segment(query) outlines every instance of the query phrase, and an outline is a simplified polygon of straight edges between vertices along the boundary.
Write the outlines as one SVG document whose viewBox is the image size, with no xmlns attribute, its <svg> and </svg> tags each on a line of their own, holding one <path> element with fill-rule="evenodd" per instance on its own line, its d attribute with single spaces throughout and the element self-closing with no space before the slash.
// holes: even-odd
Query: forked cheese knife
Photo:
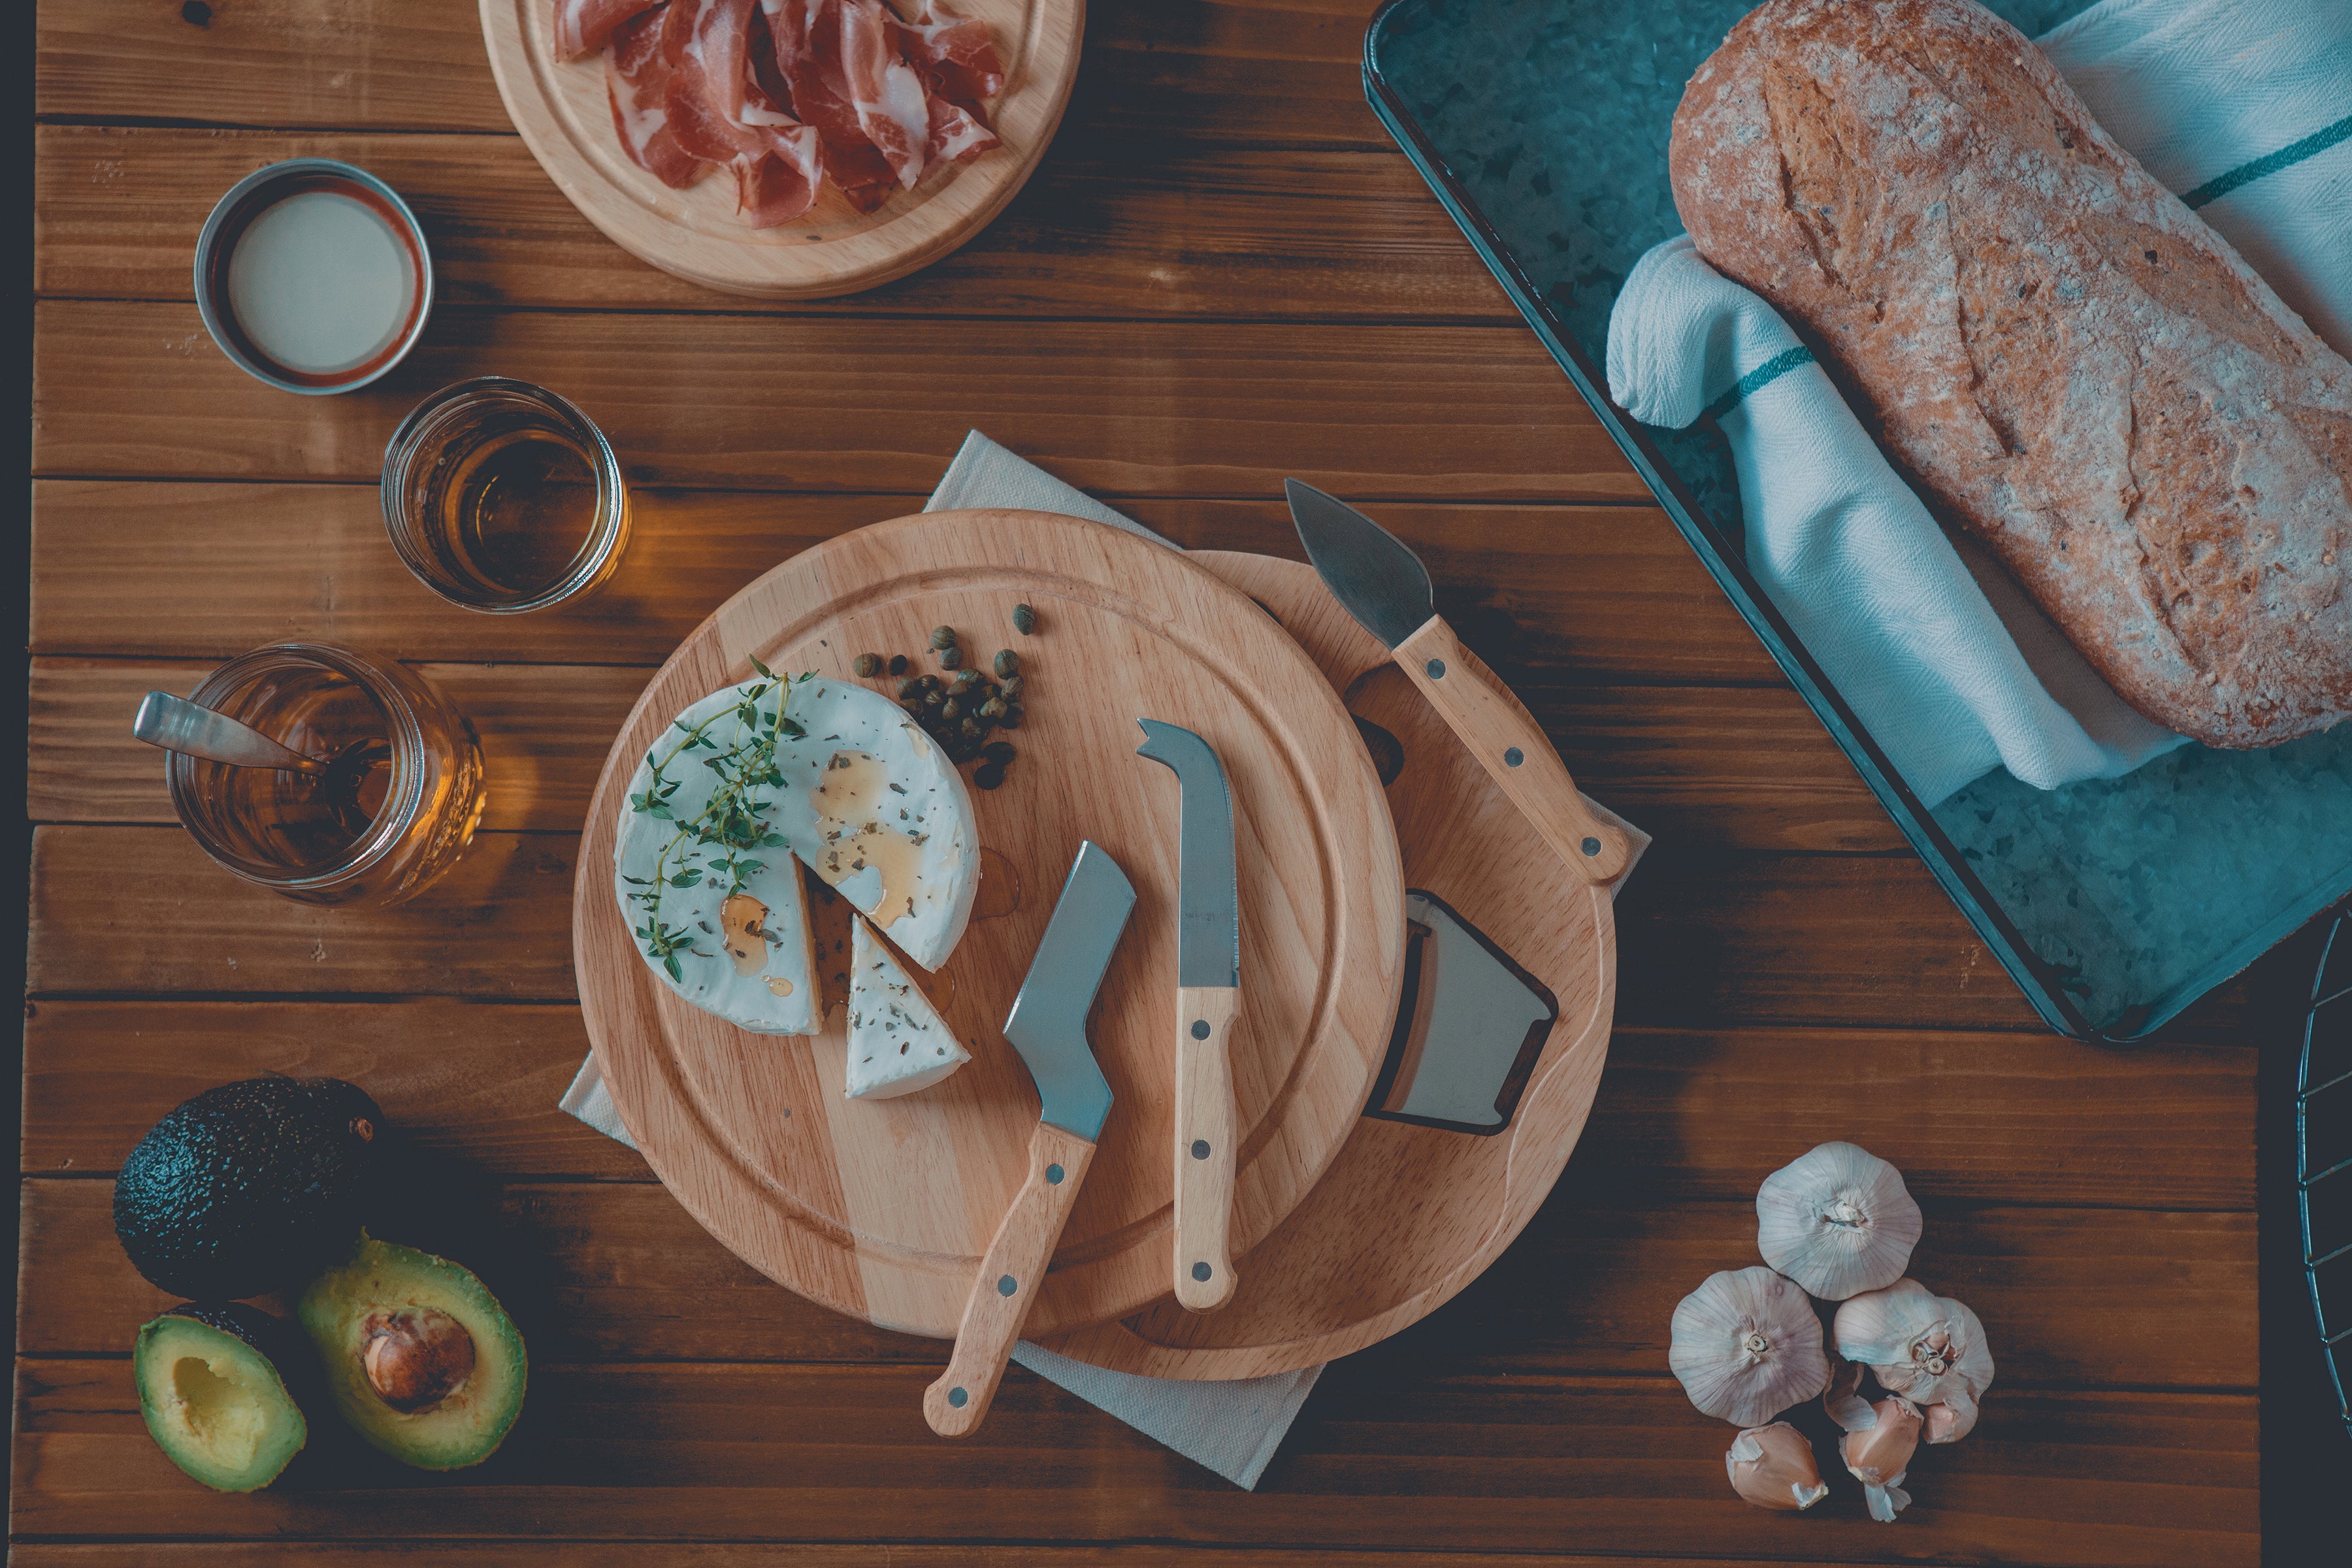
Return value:
<svg viewBox="0 0 2352 1568">
<path fill-rule="evenodd" d="M 1092 841 L 1083 841 L 1003 1031 L 1035 1080 L 1042 1117 L 1029 1144 L 1029 1171 L 984 1255 L 961 1316 L 950 1362 L 923 1398 L 927 1421 L 940 1436 L 961 1436 L 976 1429 L 989 1407 L 1083 1182 L 1113 1096 L 1095 1058 L 1086 1028 L 1088 1012 L 1135 901 L 1133 887 L 1110 856 Z"/>
<path fill-rule="evenodd" d="M 1556 855 L 1592 883 L 1607 882 L 1623 871 L 1631 859 L 1627 836 L 1594 815 L 1532 715 L 1434 612 L 1431 580 L 1414 552 L 1372 521 L 1326 493 L 1289 478 L 1285 485 L 1295 525 L 1319 578 L 1350 616 L 1391 650 L 1392 658 Z"/>
<path fill-rule="evenodd" d="M 1237 1282 L 1227 1250 L 1235 1166 L 1235 1119 L 1228 1037 L 1237 1013 L 1239 946 L 1235 846 L 1230 790 L 1219 757 L 1198 734 L 1172 724 L 1139 718 L 1146 739 L 1138 754 L 1165 764 L 1176 774 L 1181 789 L 1179 935 L 1175 1091 L 1174 1293 L 1181 1305 L 1198 1313 L 1214 1310 L 1230 1300 Z"/>
</svg>

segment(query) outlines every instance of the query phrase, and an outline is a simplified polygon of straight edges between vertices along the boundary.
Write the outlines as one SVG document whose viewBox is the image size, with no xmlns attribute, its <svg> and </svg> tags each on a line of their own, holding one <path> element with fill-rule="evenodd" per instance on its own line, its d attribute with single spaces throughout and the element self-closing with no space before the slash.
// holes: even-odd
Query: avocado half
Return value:
<svg viewBox="0 0 2352 1568">
<path fill-rule="evenodd" d="M 372 1445 L 408 1465 L 429 1470 L 457 1469 L 481 1463 L 500 1445 L 520 1414 L 528 1377 L 524 1342 L 497 1300 L 469 1270 L 446 1258 L 363 1237 L 351 1260 L 320 1275 L 301 1296 L 297 1313 L 322 1364 L 329 1391 L 342 1416 Z"/>
<path fill-rule="evenodd" d="M 137 1339 L 132 1365 L 142 1412 L 154 1442 L 182 1470 L 206 1486 L 224 1492 L 247 1493 L 268 1486 L 305 1445 L 309 1432 L 303 1413 L 278 1368 L 279 1358 L 302 1352 L 279 1319 L 247 1306 L 185 1304 L 143 1325 Z"/>
<path fill-rule="evenodd" d="M 168 1292 L 201 1300 L 232 1300 L 257 1295 L 299 1282 L 347 1251 L 360 1229 L 362 1202 L 383 1113 L 362 1090 L 341 1079 L 268 1077 L 218 1086 L 181 1104 L 152 1126 L 123 1162 L 112 1194 L 116 1235 L 142 1276 Z"/>
</svg>

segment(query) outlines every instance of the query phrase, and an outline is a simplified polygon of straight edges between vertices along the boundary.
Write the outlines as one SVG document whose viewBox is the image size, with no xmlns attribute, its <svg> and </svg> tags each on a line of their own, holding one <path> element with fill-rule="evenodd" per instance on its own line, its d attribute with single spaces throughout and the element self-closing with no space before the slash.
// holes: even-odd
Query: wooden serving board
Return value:
<svg viewBox="0 0 2352 1568">
<path fill-rule="evenodd" d="M 488 59 L 509 116 L 545 173 L 584 216 L 616 244 L 655 267 L 716 290 L 778 298 L 818 298 L 870 289 L 928 265 L 961 246 L 990 221 L 1024 184 L 1055 132 L 1076 79 L 1085 17 L 1085 0 L 955 0 L 954 10 L 985 22 L 1007 68 L 1005 87 L 985 107 L 1002 145 L 962 163 L 928 168 L 918 184 L 871 213 L 857 213 L 829 183 L 803 218 L 771 229 L 751 229 L 737 216 L 733 176 L 716 170 L 685 191 L 672 190 L 630 160 L 613 126 L 603 53 L 562 62 L 553 55 L 553 0 L 479 0 Z"/>
<path fill-rule="evenodd" d="M 646 689 L 611 751 L 587 815 L 572 915 L 580 994 L 599 1069 L 633 1137 L 672 1193 L 716 1237 L 772 1279 L 821 1303 L 894 1330 L 950 1335 L 981 1256 L 1024 1175 L 1038 1101 L 1027 1072 L 998 1032 L 1082 839 L 1101 843 L 1131 879 L 1139 901 L 1094 1009 L 1093 1043 L 1117 1102 L 1029 1325 L 1031 1334 L 1070 1330 L 1133 1311 L 1171 1289 L 1179 786 L 1168 770 L 1134 755 L 1140 715 L 1193 728 L 1219 752 L 1234 791 L 1244 994 L 1234 1054 L 1239 1136 L 1233 1232 L 1237 1251 L 1263 1237 L 1306 1195 L 1354 1129 L 1398 1003 L 1403 941 L 1401 869 L 1386 801 L 1354 724 L 1312 660 L 1250 599 L 1181 552 L 1102 524 L 1037 512 L 961 510 L 902 518 L 834 538 L 793 558 L 735 595 L 685 641 Z M 927 634 L 940 624 L 956 626 L 978 658 L 1017 645 L 1027 693 L 1016 758 L 1001 789 L 974 792 L 985 872 L 972 924 L 927 988 L 976 1058 L 943 1084 L 895 1100 L 845 1100 L 840 967 L 846 902 L 812 897 L 829 1016 L 814 1039 L 751 1036 L 688 1005 L 655 980 L 635 948 L 611 888 L 613 841 L 629 773 L 674 714 L 704 694 L 751 675 L 750 660 L 847 679 L 857 653 L 902 654 L 931 668 Z M 1022 601 L 1037 610 L 1035 635 L 1019 637 L 1009 619 Z"/>
<path fill-rule="evenodd" d="M 1555 1183 L 1585 1125 L 1605 1059 L 1613 1011 L 1616 947 L 1610 889 L 1590 886 L 1545 851 L 1496 784 L 1373 639 L 1336 604 L 1309 566 L 1253 555 L 1200 552 L 1192 557 L 1272 609 L 1360 716 L 1387 730 L 1402 742 L 1404 766 L 1387 789 L 1408 886 L 1435 894 L 1551 991 L 1559 1012 L 1507 1128 L 1490 1137 L 1365 1116 L 1316 1190 L 1237 1266 L 1236 1297 L 1216 1315 L 1192 1315 L 1167 1299 L 1131 1317 L 1043 1342 L 1053 1351 L 1104 1368 L 1152 1376 L 1217 1380 L 1268 1375 L 1319 1363 L 1381 1341 L 1432 1312 L 1478 1276 L 1518 1234 Z"/>
</svg>

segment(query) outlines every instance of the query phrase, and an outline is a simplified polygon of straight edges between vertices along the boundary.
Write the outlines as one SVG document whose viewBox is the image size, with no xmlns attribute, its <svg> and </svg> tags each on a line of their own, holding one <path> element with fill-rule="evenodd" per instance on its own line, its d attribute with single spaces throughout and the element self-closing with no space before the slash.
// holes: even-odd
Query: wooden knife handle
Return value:
<svg viewBox="0 0 2352 1568">
<path fill-rule="evenodd" d="M 1392 657 L 1556 855 L 1592 883 L 1606 882 L 1625 870 L 1632 847 L 1622 831 L 1599 819 L 1583 799 L 1569 772 L 1530 713 L 1491 670 L 1460 641 L 1442 616 L 1434 616 L 1392 650 Z"/>
<path fill-rule="evenodd" d="M 1230 1300 L 1237 1282 L 1228 1252 L 1230 1216 L 1234 1188 L 1235 1119 L 1228 1038 L 1238 1007 L 1238 989 L 1227 987 L 1180 987 L 1175 1091 L 1174 1291 L 1179 1303 L 1195 1312 L 1214 1311 Z"/>
<path fill-rule="evenodd" d="M 930 1427 L 943 1436 L 961 1436 L 976 1429 L 988 1409 L 1075 1201 L 1097 1146 L 1075 1134 L 1041 1121 L 1031 1141 L 1029 1171 L 983 1257 L 961 1317 L 950 1361 L 942 1375 L 927 1389 L 923 1408 Z"/>
</svg>

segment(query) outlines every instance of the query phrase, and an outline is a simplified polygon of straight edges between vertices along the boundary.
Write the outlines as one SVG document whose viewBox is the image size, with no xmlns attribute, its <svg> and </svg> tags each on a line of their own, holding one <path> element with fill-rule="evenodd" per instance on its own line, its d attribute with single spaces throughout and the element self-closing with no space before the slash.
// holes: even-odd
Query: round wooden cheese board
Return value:
<svg viewBox="0 0 2352 1568">
<path fill-rule="evenodd" d="M 590 806 L 574 894 L 574 951 L 583 1012 L 600 1072 L 635 1142 L 687 1210 L 754 1268 L 819 1303 L 894 1330 L 952 1335 L 982 1255 L 1024 1176 L 1038 1099 L 1000 1029 L 1081 840 L 1098 842 L 1129 876 L 1139 900 L 1093 1011 L 1092 1040 L 1116 1103 L 1026 1331 L 1059 1332 L 1135 1311 L 1171 1289 L 1179 786 L 1167 770 L 1135 755 L 1140 715 L 1196 730 L 1221 755 L 1234 795 L 1243 950 L 1243 1004 L 1234 1052 L 1238 1148 L 1232 1243 L 1238 1253 L 1271 1231 L 1311 1189 L 1355 1127 L 1398 1004 L 1404 932 L 1401 867 L 1386 801 L 1353 722 L 1309 657 L 1250 598 L 1181 552 L 1096 522 L 1037 512 L 962 510 L 909 516 L 846 533 L 793 557 L 728 601 L 680 647 L 646 689 L 615 742 Z M 753 1036 L 688 1005 L 652 977 L 614 899 L 611 857 L 629 774 L 675 714 L 706 693 L 751 676 L 752 656 L 777 670 L 848 679 L 858 653 L 907 654 L 917 668 L 933 668 L 928 633 L 952 625 L 980 658 L 1016 646 L 1027 690 L 1016 758 L 1000 789 L 974 792 L 984 873 L 971 925 L 926 988 L 976 1058 L 943 1083 L 898 1100 L 846 1100 L 840 983 L 848 907 L 810 883 L 827 1025 L 813 1038 Z M 1013 631 L 1017 603 L 1035 607 L 1034 636 Z"/>
<path fill-rule="evenodd" d="M 1006 68 L 1006 85 L 986 108 L 1002 145 L 963 163 L 933 166 L 875 212 L 858 213 L 828 184 L 803 217 L 771 229 L 751 229 L 736 214 L 735 182 L 719 171 L 682 191 L 670 188 L 629 159 L 615 132 L 602 53 L 569 62 L 555 58 L 552 0 L 479 0 L 488 59 L 510 120 L 545 172 L 584 216 L 618 245 L 652 265 L 704 287 L 734 293 L 789 299 L 818 298 L 869 289 L 929 265 L 956 249 L 992 219 L 1029 177 L 1058 126 L 1076 75 L 1085 16 L 1085 0 L 956 0 L 955 11 L 986 23 Z"/>
<path fill-rule="evenodd" d="M 1235 1298 L 1213 1316 L 1186 1312 L 1170 1298 L 1128 1318 L 1042 1341 L 1052 1351 L 1102 1368 L 1150 1376 L 1215 1381 L 1268 1375 L 1318 1364 L 1379 1342 L 1430 1314 L 1477 1277 L 1520 1232 L 1557 1180 L 1591 1110 L 1612 1030 L 1616 952 L 1611 889 L 1587 883 L 1542 850 L 1511 804 L 1371 637 L 1340 609 L 1307 565 L 1253 555 L 1202 552 L 1192 556 L 1276 615 L 1356 714 L 1396 737 L 1402 768 L 1386 787 L 1409 888 L 1434 894 L 1551 994 L 1558 1013 L 1505 1129 L 1489 1136 L 1365 1115 L 1321 1182 L 1279 1226 L 1238 1262 Z"/>
</svg>

